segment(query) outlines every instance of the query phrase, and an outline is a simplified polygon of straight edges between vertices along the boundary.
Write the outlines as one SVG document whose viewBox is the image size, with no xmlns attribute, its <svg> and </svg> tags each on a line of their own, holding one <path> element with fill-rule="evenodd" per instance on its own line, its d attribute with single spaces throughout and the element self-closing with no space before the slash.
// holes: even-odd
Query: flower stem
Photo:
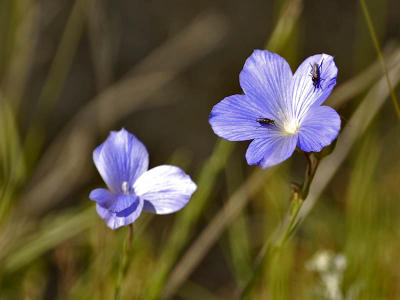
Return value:
<svg viewBox="0 0 400 300">
<path fill-rule="evenodd" d="M 301 191 L 301 198 L 305 200 L 309 192 L 310 186 L 320 162 L 320 160 L 316 158 L 311 154 L 306 152 L 304 152 L 308 162 L 308 164 L 304 180 Z"/>
<path fill-rule="evenodd" d="M 319 160 L 309 153 L 305 153 L 308 163 L 304 181 L 301 187 L 295 186 L 292 193 L 291 200 L 291 205 L 290 205 L 287 217 L 281 226 L 283 229 L 277 233 L 277 235 L 271 239 L 268 239 L 265 243 L 256 259 L 254 271 L 241 293 L 240 299 L 247 299 L 257 279 L 263 272 L 264 267 L 268 258 L 270 258 L 284 247 L 287 241 L 292 235 L 296 228 L 299 221 L 298 216 L 302 206 L 308 194 L 311 183 L 319 164 Z"/>
<path fill-rule="evenodd" d="M 120 300 L 121 298 L 121 287 L 126 275 L 129 263 L 129 256 L 134 234 L 133 224 L 129 224 L 129 231 L 127 236 L 124 242 L 123 248 L 123 253 L 119 264 L 119 268 L 117 278 L 117 282 L 115 288 L 114 296 L 114 300 Z"/>
</svg>

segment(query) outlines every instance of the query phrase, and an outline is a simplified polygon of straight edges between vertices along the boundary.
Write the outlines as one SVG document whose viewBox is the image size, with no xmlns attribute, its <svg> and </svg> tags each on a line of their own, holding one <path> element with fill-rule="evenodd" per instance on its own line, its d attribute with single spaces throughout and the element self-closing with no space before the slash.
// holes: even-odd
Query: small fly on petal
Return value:
<svg viewBox="0 0 400 300">
<path fill-rule="evenodd" d="M 268 125 L 275 125 L 275 121 L 271 119 L 265 118 L 256 118 L 256 121 L 261 124 Z"/>
<path fill-rule="evenodd" d="M 316 64 L 318 63 L 311 64 L 311 69 L 310 74 L 312 78 L 312 82 L 314 87 L 314 90 L 319 88 L 323 88 L 321 86 L 321 81 L 325 80 L 321 78 L 321 72 L 322 68 L 323 60 L 322 60 L 320 65 Z"/>
</svg>

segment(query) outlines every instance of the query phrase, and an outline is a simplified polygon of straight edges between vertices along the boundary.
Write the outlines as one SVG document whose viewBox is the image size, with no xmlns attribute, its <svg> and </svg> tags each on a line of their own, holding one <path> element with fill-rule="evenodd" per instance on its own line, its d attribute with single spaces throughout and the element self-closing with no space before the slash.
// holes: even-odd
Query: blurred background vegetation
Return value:
<svg viewBox="0 0 400 300">
<path fill-rule="evenodd" d="M 334 56 L 339 70 L 338 83 L 327 103 L 337 109 L 342 117 L 342 133 L 332 154 L 322 162 L 300 215 L 301 222 L 294 236 L 278 254 L 269 259 L 250 295 L 254 299 L 400 299 L 400 266 L 397 256 L 400 250 L 400 126 L 360 4 L 356 1 L 306 0 L 137 1 L 75 0 L 0 0 L 0 299 L 112 299 L 127 228 L 111 231 L 95 213 L 95 205 L 87 198 L 90 189 L 104 185 L 92 162 L 92 151 L 111 131 L 125 127 L 143 141 L 149 150 L 152 167 L 166 162 L 180 166 L 194 178 L 200 187 L 187 207 L 175 215 L 159 216 L 144 214 L 135 224 L 135 235 L 122 291 L 122 299 L 235 299 L 253 273 L 253 267 L 262 245 L 279 231 L 290 203 L 291 182 L 301 182 L 306 164 L 304 157 L 299 154 L 277 167 L 265 171 L 246 165 L 244 155 L 248 143 L 231 143 L 218 140 L 207 122 L 212 106 L 228 95 L 241 92 L 237 77 L 244 62 L 254 49 L 267 49 L 280 54 L 288 60 L 293 70 L 308 56 L 323 52 Z M 400 80 L 400 2 L 396 0 L 367 0 L 367 4 L 395 88 Z"/>
</svg>

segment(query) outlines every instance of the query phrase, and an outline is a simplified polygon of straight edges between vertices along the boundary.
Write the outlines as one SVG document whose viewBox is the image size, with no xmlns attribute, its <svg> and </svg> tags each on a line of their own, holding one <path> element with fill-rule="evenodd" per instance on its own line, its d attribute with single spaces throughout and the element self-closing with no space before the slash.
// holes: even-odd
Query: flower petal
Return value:
<svg viewBox="0 0 400 300">
<path fill-rule="evenodd" d="M 117 132 L 112 131 L 106 141 L 94 150 L 93 155 L 93 159 L 96 166 L 103 179 L 106 183 L 112 192 L 119 193 L 124 193 L 122 186 L 124 182 L 128 182 L 127 187 L 131 188 L 135 180 L 148 169 L 148 153 L 144 145 L 135 136 L 124 129 Z"/>
<path fill-rule="evenodd" d="M 285 135 L 277 131 L 275 133 L 270 135 L 268 138 L 258 139 L 253 140 L 250 144 L 247 150 L 246 154 L 246 158 L 249 165 L 257 165 L 264 169 L 278 164 L 290 157 L 294 151 L 296 147 L 298 137 L 297 134 Z"/>
<path fill-rule="evenodd" d="M 263 107 L 259 107 L 245 95 L 234 95 L 227 97 L 213 107 L 209 118 L 209 122 L 215 133 L 222 138 L 232 141 L 240 141 L 263 137 L 268 134 L 269 129 L 267 125 L 263 125 L 257 122 L 256 118 L 274 118 Z"/>
<path fill-rule="evenodd" d="M 332 56 L 325 54 L 317 54 L 310 57 L 303 61 L 294 74 L 291 86 L 292 96 L 293 102 L 291 107 L 292 115 L 296 117 L 300 120 L 307 112 L 312 105 L 321 105 L 331 93 L 336 83 L 336 79 L 338 70 L 335 64 L 334 59 Z M 312 78 L 312 71 L 314 63 L 315 64 L 319 65 L 320 75 L 319 87 L 314 86 Z"/>
<path fill-rule="evenodd" d="M 95 201 L 101 206 L 112 212 L 118 213 L 132 206 L 132 204 L 138 201 L 137 198 L 139 197 L 134 194 L 118 194 L 112 193 L 106 189 L 95 189 L 90 193 L 89 198 L 94 201 Z"/>
<path fill-rule="evenodd" d="M 141 175 L 134 184 L 135 193 L 142 198 L 145 202 L 144 210 L 154 213 L 161 214 L 165 214 L 172 213 L 179 210 L 186 205 L 197 186 L 185 172 L 178 167 L 166 165 L 162 165 L 149 170 Z"/>
<path fill-rule="evenodd" d="M 98 188 L 91 191 L 90 195 L 89 193 L 89 198 L 94 201 L 95 201 L 101 205 L 105 206 L 106 204 L 111 202 L 111 199 L 113 199 L 113 194 L 106 189 L 102 188 Z"/>
<path fill-rule="evenodd" d="M 140 215 L 143 209 L 143 201 L 140 197 L 136 197 L 136 201 L 129 207 L 125 209 L 118 213 L 110 211 L 99 204 L 96 205 L 96 210 L 98 214 L 101 218 L 105 220 L 107 226 L 114 230 L 120 227 L 128 225 L 134 222 Z"/>
<path fill-rule="evenodd" d="M 327 106 L 313 106 L 302 121 L 299 131 L 298 147 L 305 152 L 317 152 L 321 151 L 323 147 L 328 146 L 338 135 L 340 128 L 341 121 L 339 116 L 335 110 Z"/>
<path fill-rule="evenodd" d="M 279 120 L 284 113 L 285 112 L 286 102 L 291 99 L 289 87 L 293 76 L 290 67 L 284 58 L 278 55 L 264 50 L 255 50 L 252 54 L 246 61 L 243 69 L 240 74 L 240 85 L 247 96 L 259 107 L 264 107 L 266 111 L 273 115 L 273 120 Z"/>
</svg>

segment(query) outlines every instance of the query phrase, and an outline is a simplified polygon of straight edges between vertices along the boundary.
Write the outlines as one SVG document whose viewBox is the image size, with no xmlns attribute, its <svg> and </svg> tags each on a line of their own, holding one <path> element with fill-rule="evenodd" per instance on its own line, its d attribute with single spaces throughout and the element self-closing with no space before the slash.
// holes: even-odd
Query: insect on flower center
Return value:
<svg viewBox="0 0 400 300">
<path fill-rule="evenodd" d="M 299 125 L 297 121 L 292 119 L 292 120 L 287 121 L 284 125 L 284 130 L 287 135 L 294 134 L 298 131 L 299 127 Z"/>
</svg>

